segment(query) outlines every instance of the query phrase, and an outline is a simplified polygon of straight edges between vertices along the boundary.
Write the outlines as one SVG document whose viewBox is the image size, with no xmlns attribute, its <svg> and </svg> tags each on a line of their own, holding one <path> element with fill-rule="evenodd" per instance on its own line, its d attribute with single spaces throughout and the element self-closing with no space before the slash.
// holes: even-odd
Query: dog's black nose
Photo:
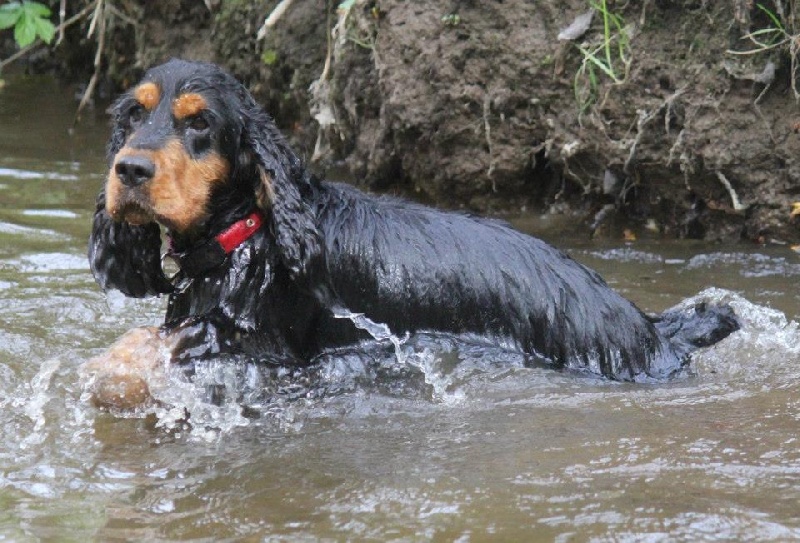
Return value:
<svg viewBox="0 0 800 543">
<path fill-rule="evenodd" d="M 139 186 L 153 178 L 155 171 L 155 164 L 149 159 L 142 156 L 126 156 L 119 159 L 115 166 L 115 171 L 121 182 L 125 185 L 131 187 Z"/>
</svg>

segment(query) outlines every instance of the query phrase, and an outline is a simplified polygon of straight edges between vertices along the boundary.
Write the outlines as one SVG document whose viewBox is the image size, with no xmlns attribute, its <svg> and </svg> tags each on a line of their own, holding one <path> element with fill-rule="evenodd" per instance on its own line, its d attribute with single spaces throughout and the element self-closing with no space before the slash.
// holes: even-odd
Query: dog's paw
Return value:
<svg viewBox="0 0 800 543">
<path fill-rule="evenodd" d="M 127 411 L 146 406 L 154 401 L 150 389 L 165 380 L 164 368 L 167 358 L 165 354 L 166 345 L 157 328 L 153 327 L 134 328 L 123 335 L 103 353 L 89 360 L 80 367 L 79 371 L 93 404 L 98 407 Z"/>
</svg>

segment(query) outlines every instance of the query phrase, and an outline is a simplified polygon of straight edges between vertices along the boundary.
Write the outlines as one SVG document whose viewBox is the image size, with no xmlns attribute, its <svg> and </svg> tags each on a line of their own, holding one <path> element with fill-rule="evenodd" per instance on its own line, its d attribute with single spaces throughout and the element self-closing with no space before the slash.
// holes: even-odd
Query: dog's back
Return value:
<svg viewBox="0 0 800 543">
<path fill-rule="evenodd" d="M 588 370 L 617 379 L 634 380 L 648 377 L 665 378 L 679 371 L 686 362 L 689 350 L 682 345 L 675 347 L 640 310 L 609 287 L 600 276 L 544 242 L 518 232 L 499 221 L 481 219 L 462 214 L 448 213 L 390 198 L 369 196 L 343 185 L 323 184 L 319 194 L 318 215 L 325 242 L 327 271 L 333 292 L 349 310 L 366 313 L 371 319 L 388 324 L 395 331 L 435 330 L 485 335 L 561 366 Z M 731 332 L 722 330 L 721 337 Z"/>
</svg>

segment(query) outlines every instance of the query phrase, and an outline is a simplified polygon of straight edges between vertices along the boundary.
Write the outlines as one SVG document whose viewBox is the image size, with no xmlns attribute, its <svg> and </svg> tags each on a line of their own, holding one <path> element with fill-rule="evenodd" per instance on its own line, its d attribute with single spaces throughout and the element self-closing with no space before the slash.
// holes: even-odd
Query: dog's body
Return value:
<svg viewBox="0 0 800 543">
<path fill-rule="evenodd" d="M 393 198 L 371 196 L 347 186 L 319 181 L 311 176 L 263 111 L 234 78 L 210 64 L 171 61 L 148 72 L 142 83 L 115 105 L 115 132 L 109 145 L 110 175 L 98 202 L 90 245 L 90 263 L 102 288 L 116 288 L 133 297 L 169 293 L 169 310 L 160 334 L 177 362 L 230 352 L 291 364 L 305 364 L 325 350 L 364 339 L 364 333 L 334 312 L 348 310 L 389 326 L 397 334 L 424 330 L 477 335 L 561 367 L 584 369 L 616 379 L 668 378 L 684 366 L 692 349 L 719 340 L 738 327 L 728 308 L 699 308 L 695 314 L 651 319 L 607 286 L 598 275 L 550 246 L 497 221 L 444 212 Z M 182 266 L 175 283 L 168 281 L 161 268 L 159 223 L 167 228 L 171 253 Z M 247 234 L 230 238 L 230 230 Z"/>
</svg>

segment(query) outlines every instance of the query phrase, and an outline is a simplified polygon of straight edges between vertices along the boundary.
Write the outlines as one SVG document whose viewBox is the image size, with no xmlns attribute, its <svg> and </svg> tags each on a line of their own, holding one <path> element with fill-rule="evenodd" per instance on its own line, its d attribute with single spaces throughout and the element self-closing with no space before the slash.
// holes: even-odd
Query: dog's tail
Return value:
<svg viewBox="0 0 800 543">
<path fill-rule="evenodd" d="M 680 306 L 666 310 L 664 313 L 650 318 L 658 332 L 668 340 L 677 354 L 681 357 L 685 357 L 697 349 L 715 344 L 741 328 L 739 320 L 730 305 L 724 303 L 720 304 L 711 304 L 704 302 L 698 302 L 691 307 Z"/>
</svg>

